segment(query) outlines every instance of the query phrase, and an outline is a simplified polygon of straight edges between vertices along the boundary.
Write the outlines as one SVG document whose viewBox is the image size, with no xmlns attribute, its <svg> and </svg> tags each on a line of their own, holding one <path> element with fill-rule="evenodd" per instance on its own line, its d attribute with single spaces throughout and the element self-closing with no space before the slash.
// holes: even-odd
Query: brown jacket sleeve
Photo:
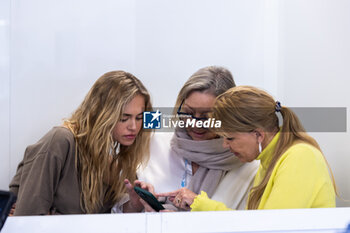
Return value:
<svg viewBox="0 0 350 233">
<path fill-rule="evenodd" d="M 49 213 L 53 203 L 54 197 L 59 181 L 62 168 L 64 164 L 64 159 L 67 153 L 67 148 L 64 144 L 64 140 L 61 140 L 59 136 L 53 135 L 46 135 L 37 143 L 27 148 L 23 159 L 10 186 L 18 189 L 18 195 L 16 204 L 15 215 L 45 215 Z"/>
<path fill-rule="evenodd" d="M 23 164 L 23 159 L 19 164 L 17 168 L 17 169 L 16 173 L 11 182 L 9 185 L 9 190 L 17 196 L 18 194 L 18 192 L 20 181 L 21 176 L 22 172 Z"/>
<path fill-rule="evenodd" d="M 15 215 L 44 215 L 49 213 L 52 205 L 54 196 L 55 190 L 59 181 L 59 176 L 61 168 L 61 162 L 58 158 L 54 156 L 49 153 L 45 154 L 38 154 L 34 160 L 27 164 L 24 164 L 21 179 L 20 181 L 21 185 L 18 192 L 18 199 L 16 205 Z"/>
</svg>

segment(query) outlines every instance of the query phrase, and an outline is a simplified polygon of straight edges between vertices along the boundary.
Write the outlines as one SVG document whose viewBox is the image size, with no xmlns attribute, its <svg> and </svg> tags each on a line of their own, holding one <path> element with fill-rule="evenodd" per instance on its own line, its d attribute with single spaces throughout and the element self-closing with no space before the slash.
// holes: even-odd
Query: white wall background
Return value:
<svg viewBox="0 0 350 233">
<path fill-rule="evenodd" d="M 152 94 L 154 106 L 172 106 L 179 90 L 187 78 L 199 68 L 209 65 L 221 65 L 231 70 L 238 85 L 247 84 L 265 88 L 285 105 L 300 107 L 350 107 L 350 99 L 347 94 L 350 72 L 350 0 L 198 0 L 179 0 L 175 1 L 153 0 L 140 1 L 134 0 L 59 0 L 0 0 L 0 7 L 0 188 L 6 190 L 27 145 L 34 143 L 53 126 L 61 123 L 62 118 L 68 117 L 81 101 L 95 80 L 105 72 L 120 69 L 131 72 L 141 79 Z M 350 137 L 348 133 L 312 133 L 320 143 L 334 172 L 342 198 L 350 200 L 350 168 L 349 145 Z M 350 202 L 339 200 L 337 206 L 350 206 Z"/>
</svg>

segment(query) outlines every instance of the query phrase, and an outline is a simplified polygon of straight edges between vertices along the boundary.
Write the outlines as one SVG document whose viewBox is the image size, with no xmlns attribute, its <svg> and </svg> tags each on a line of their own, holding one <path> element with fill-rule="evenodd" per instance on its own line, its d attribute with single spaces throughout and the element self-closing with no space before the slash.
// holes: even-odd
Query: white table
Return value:
<svg viewBox="0 0 350 233">
<path fill-rule="evenodd" d="M 236 232 L 286 232 L 290 233 L 299 232 L 345 232 L 347 226 L 350 222 L 350 208 L 332 208 L 330 209 L 303 209 L 281 210 L 238 211 L 221 212 L 169 213 L 153 213 L 119 214 L 79 215 L 43 216 L 19 217 L 9 217 L 1 233 L 25 233 L 43 232 L 46 233 L 67 233 L 71 232 L 96 233 L 118 232 L 129 233 L 180 233 L 185 232 L 192 233 L 212 233 L 217 232 L 221 233 Z"/>
</svg>

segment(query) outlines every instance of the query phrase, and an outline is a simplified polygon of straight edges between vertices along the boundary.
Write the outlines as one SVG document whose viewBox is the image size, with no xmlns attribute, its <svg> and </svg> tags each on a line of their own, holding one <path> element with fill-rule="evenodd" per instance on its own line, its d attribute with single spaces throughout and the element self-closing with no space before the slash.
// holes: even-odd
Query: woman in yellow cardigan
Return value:
<svg viewBox="0 0 350 233">
<path fill-rule="evenodd" d="M 317 142 L 307 134 L 297 117 L 289 108 L 282 106 L 277 102 L 266 92 L 257 88 L 248 86 L 240 86 L 231 89 L 217 97 L 212 117 L 222 121 L 222 126 L 218 134 L 225 138 L 223 146 L 229 148 L 242 162 L 250 162 L 256 159 L 260 161 L 260 167 L 256 175 L 253 187 L 250 193 L 246 209 L 270 209 L 335 207 L 335 199 L 336 189 L 333 176 Z M 160 194 L 157 196 L 169 196 L 177 207 L 196 211 L 231 210 L 222 203 L 209 199 L 204 191 L 198 195 L 184 188 L 173 192 Z M 278 112 L 282 115 L 283 125 L 279 128 Z"/>
</svg>

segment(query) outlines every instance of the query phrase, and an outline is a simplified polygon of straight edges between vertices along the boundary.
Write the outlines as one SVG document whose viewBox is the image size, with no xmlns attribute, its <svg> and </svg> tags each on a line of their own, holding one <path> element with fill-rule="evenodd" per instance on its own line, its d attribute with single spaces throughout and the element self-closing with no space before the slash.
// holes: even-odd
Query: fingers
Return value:
<svg viewBox="0 0 350 233">
<path fill-rule="evenodd" d="M 153 194 L 155 194 L 154 188 L 152 184 L 144 182 L 144 181 L 135 180 L 134 183 L 135 187 L 136 186 L 142 187 L 141 188 L 146 190 L 152 193 Z"/>
<path fill-rule="evenodd" d="M 173 201 L 173 204 L 178 207 L 180 207 L 182 200 L 182 199 L 181 195 L 179 195 L 175 197 Z"/>
<path fill-rule="evenodd" d="M 186 189 L 187 188 L 182 188 L 175 197 L 173 201 L 173 203 L 176 207 L 187 210 L 190 210 L 190 206 L 193 202 L 194 198 L 198 195 L 196 194 L 190 190 Z"/>
<path fill-rule="evenodd" d="M 147 188 L 147 184 L 145 182 L 137 180 L 135 180 L 134 183 L 134 185 L 143 188 L 141 189 L 146 189 Z"/>
<path fill-rule="evenodd" d="M 12 207 L 10 211 L 9 216 L 14 216 L 15 209 L 16 205 L 16 204 L 15 202 L 12 206 Z"/>
<path fill-rule="evenodd" d="M 128 179 L 125 179 L 124 182 L 126 188 L 129 194 L 131 194 L 129 193 L 133 191 L 133 186 Z"/>
<path fill-rule="evenodd" d="M 190 210 L 190 208 L 191 210 L 190 205 L 187 201 L 188 200 L 184 200 L 180 202 L 179 207 L 180 208 L 186 210 Z"/>
<path fill-rule="evenodd" d="M 181 189 L 178 190 L 170 192 L 162 193 L 157 194 L 157 196 L 162 197 L 174 197 L 172 198 L 176 197 L 181 190 Z"/>
<path fill-rule="evenodd" d="M 188 210 L 190 210 L 190 206 L 187 202 L 187 199 L 182 197 L 180 196 L 182 195 L 177 195 L 179 196 L 176 196 L 173 202 L 173 204 L 177 207 L 181 209 Z"/>
<path fill-rule="evenodd" d="M 134 186 L 137 186 L 148 191 L 152 193 L 154 193 L 154 189 L 153 185 L 150 184 L 142 181 L 136 180 L 134 181 L 134 185 L 130 183 L 130 182 L 127 178 L 126 180 L 125 178 L 124 183 L 126 187 L 129 192 L 132 191 L 133 191 Z"/>
</svg>

